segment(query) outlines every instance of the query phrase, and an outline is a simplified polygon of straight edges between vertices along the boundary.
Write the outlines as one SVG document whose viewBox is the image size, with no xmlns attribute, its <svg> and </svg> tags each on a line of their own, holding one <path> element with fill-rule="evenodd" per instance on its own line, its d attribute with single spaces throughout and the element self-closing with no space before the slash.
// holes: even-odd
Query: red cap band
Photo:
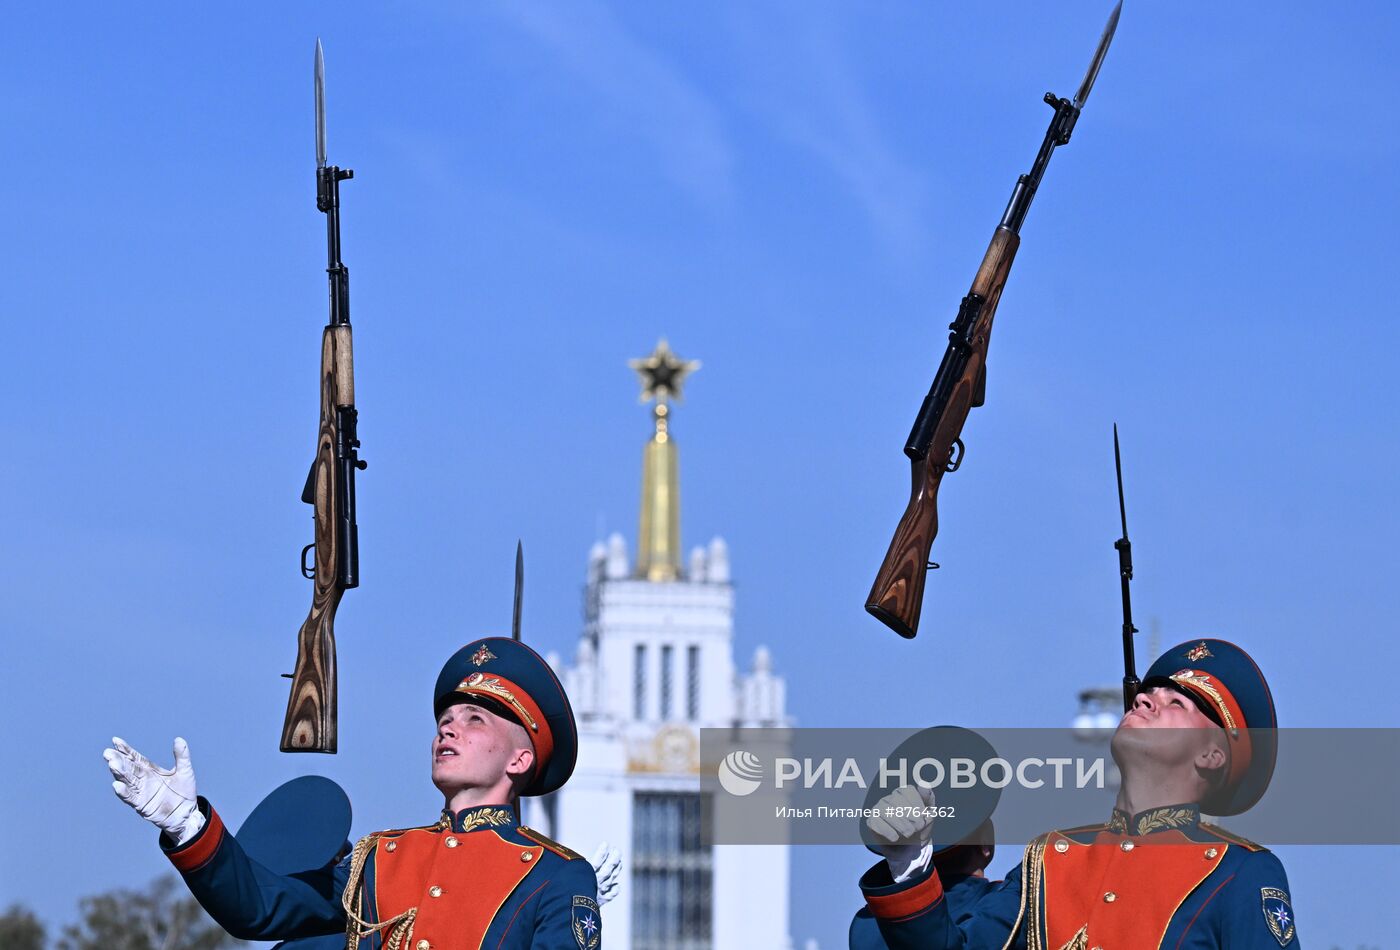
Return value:
<svg viewBox="0 0 1400 950">
<path fill-rule="evenodd" d="M 484 696 L 504 704 L 514 712 L 530 737 L 537 761 L 535 767 L 537 775 L 543 770 L 550 759 L 554 746 L 553 736 L 548 722 L 539 707 L 524 689 L 504 677 L 477 672 L 470 675 L 459 683 L 455 691 L 462 694 Z"/>
<path fill-rule="evenodd" d="M 1231 756 L 1227 783 L 1233 787 L 1245 773 L 1252 759 L 1252 745 L 1248 726 L 1239 703 L 1224 684 L 1217 677 L 1192 669 L 1184 669 L 1169 677 L 1172 682 L 1205 700 L 1217 713 L 1224 727 L 1229 741 Z"/>
</svg>

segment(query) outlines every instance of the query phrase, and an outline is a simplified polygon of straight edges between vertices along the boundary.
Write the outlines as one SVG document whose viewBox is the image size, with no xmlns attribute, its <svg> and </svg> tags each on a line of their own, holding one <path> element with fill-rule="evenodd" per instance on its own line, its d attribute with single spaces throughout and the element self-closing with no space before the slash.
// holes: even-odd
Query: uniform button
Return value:
<svg viewBox="0 0 1400 950">
<path fill-rule="evenodd" d="M 1218 855 L 1218 850 L 1212 847 L 1205 851 L 1205 857 L 1208 859 L 1215 859 Z"/>
<path fill-rule="evenodd" d="M 429 895 L 434 898 L 440 897 L 442 894 L 442 887 L 435 885 L 429 888 Z"/>
<path fill-rule="evenodd" d="M 1134 841 L 1126 840 L 1121 843 L 1120 847 L 1123 852 L 1129 852 L 1133 850 L 1135 846 Z"/>
<path fill-rule="evenodd" d="M 386 851 L 392 852 L 396 849 L 397 845 L 395 841 L 391 841 L 386 844 Z"/>
<path fill-rule="evenodd" d="M 416 950 L 430 950 L 431 946 L 427 939 L 421 939 L 415 944 Z"/>
<path fill-rule="evenodd" d="M 457 838 L 453 836 L 446 837 L 445 844 L 447 848 L 454 848 L 458 846 L 459 842 Z"/>
<path fill-rule="evenodd" d="M 520 860 L 523 862 L 527 863 L 533 860 L 534 856 L 533 853 L 527 851 L 521 853 Z"/>
<path fill-rule="evenodd" d="M 1117 896 L 1114 892 L 1110 891 L 1104 894 L 1103 900 L 1107 903 L 1111 903 L 1115 901 Z"/>
<path fill-rule="evenodd" d="M 1054 847 L 1057 852 L 1064 853 L 1068 851 L 1069 847 L 1069 843 L 1065 839 L 1060 839 L 1055 842 Z"/>
</svg>

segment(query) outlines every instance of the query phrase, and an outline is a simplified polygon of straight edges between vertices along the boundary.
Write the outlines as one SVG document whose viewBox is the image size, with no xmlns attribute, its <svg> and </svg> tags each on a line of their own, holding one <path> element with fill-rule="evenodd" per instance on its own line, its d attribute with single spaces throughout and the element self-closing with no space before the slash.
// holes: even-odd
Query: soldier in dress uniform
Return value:
<svg viewBox="0 0 1400 950">
<path fill-rule="evenodd" d="M 995 854 L 995 834 L 992 816 L 999 804 L 1001 789 L 984 785 L 963 796 L 956 815 L 930 828 L 930 835 L 904 865 L 932 863 L 942 885 L 951 918 L 956 922 L 968 916 L 991 883 L 983 873 Z M 998 757 L 996 750 L 982 734 L 958 726 L 940 725 L 916 733 L 901 743 L 885 758 L 893 762 L 914 762 L 927 758 L 961 757 L 981 762 Z M 858 909 L 847 932 L 850 950 L 886 950 L 876 919 L 867 906 Z M 862 839 L 871 852 L 883 855 L 885 836 L 863 824 Z M 906 785 L 895 798 L 903 807 L 918 808 L 926 805 L 915 789 Z M 888 796 L 879 801 L 880 787 L 873 784 L 862 806 L 867 811 L 896 803 Z"/>
<path fill-rule="evenodd" d="M 175 770 L 158 769 L 120 740 L 105 753 L 117 795 L 162 829 L 160 845 L 204 908 L 232 935 L 246 939 L 276 940 L 340 933 L 358 950 L 464 950 L 468 948 L 534 948 L 538 950 L 598 950 L 602 941 L 595 870 L 588 860 L 518 822 L 518 797 L 547 794 L 563 786 L 573 772 L 577 751 L 576 724 L 565 692 L 545 660 L 524 644 L 508 638 L 485 638 L 466 645 L 449 659 L 437 679 L 433 697 L 437 726 L 432 745 L 432 779 L 446 801 L 441 817 L 430 825 L 377 832 L 360 839 L 343 861 L 317 871 L 278 874 L 248 856 L 209 803 L 196 795 L 187 747 L 177 739 Z"/>
<path fill-rule="evenodd" d="M 892 950 L 935 950 L 946 947 L 1063 948 L 1242 948 L 1297 947 L 1295 927 L 1283 866 L 1269 850 L 1202 821 L 1201 813 L 1224 816 L 1243 813 L 1264 795 L 1275 764 L 1277 719 L 1267 682 L 1250 656 L 1232 643 L 1208 638 L 1172 647 L 1150 667 L 1133 705 L 1116 730 L 1111 749 L 1123 776 L 1116 806 L 1107 823 L 1043 834 L 1029 845 L 1018 868 L 955 910 L 937 868 L 918 857 L 933 828 L 928 818 L 871 819 L 871 829 L 886 841 L 885 858 L 862 877 L 860 886 L 886 946 Z M 892 792 L 903 803 L 913 788 Z"/>
<path fill-rule="evenodd" d="M 995 854 L 993 822 L 988 818 L 971 836 L 960 843 L 933 849 L 931 855 L 932 865 L 942 885 L 949 915 L 955 924 L 969 918 L 975 910 L 977 902 L 994 883 L 983 874 Z M 848 930 L 848 945 L 851 950 L 887 950 L 879 924 L 868 905 L 857 911 Z"/>
</svg>

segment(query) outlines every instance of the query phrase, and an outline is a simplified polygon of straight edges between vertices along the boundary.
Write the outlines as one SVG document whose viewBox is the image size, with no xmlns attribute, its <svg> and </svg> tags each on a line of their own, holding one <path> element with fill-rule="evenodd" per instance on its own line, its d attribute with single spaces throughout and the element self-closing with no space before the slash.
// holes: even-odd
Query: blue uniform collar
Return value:
<svg viewBox="0 0 1400 950">
<path fill-rule="evenodd" d="M 483 805 L 454 812 L 444 809 L 439 823 L 443 828 L 460 834 L 480 830 L 518 827 L 520 823 L 517 812 L 513 807 L 505 805 Z"/>
<path fill-rule="evenodd" d="M 1155 808 L 1131 815 L 1119 809 L 1114 809 L 1107 829 L 1112 833 L 1133 836 L 1142 836 L 1164 831 L 1191 831 L 1200 825 L 1200 806 L 1194 802 Z"/>
</svg>

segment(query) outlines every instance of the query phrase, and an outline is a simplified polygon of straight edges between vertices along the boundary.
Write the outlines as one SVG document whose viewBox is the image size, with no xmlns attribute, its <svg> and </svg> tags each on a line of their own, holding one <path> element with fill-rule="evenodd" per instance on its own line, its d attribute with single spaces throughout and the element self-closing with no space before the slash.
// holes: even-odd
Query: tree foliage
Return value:
<svg viewBox="0 0 1400 950">
<path fill-rule="evenodd" d="M 7 950 L 44 950 L 46 933 L 44 927 L 32 912 L 18 904 L 13 904 L 0 917 L 0 948 Z"/>
<path fill-rule="evenodd" d="M 144 890 L 120 889 L 84 898 L 80 902 L 80 922 L 65 926 L 56 946 L 60 950 L 217 950 L 248 945 L 231 937 L 213 922 L 174 876 L 156 879 Z M 9 947 L 8 943 L 0 939 L 0 946 Z"/>
</svg>

